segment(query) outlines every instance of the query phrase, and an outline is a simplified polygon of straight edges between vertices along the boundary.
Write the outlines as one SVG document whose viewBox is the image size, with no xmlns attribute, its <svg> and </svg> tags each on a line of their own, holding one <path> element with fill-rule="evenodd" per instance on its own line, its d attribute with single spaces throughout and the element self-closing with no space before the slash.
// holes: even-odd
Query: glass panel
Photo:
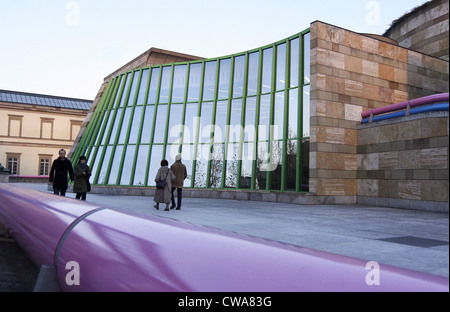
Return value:
<svg viewBox="0 0 450 312">
<path fill-rule="evenodd" d="M 180 142 L 181 138 L 182 126 L 182 122 L 183 104 L 171 104 L 170 108 L 169 119 L 169 125 L 168 129 L 169 131 L 168 136 L 168 140 L 167 138 L 168 143 Z"/>
<path fill-rule="evenodd" d="M 286 172 L 287 174 L 286 189 L 289 190 L 296 190 L 296 179 L 297 157 L 297 141 L 295 140 L 288 140 L 287 143 L 287 157 L 286 162 L 287 168 Z"/>
<path fill-rule="evenodd" d="M 212 119 L 213 103 L 202 103 L 200 122 L 199 135 L 199 142 L 201 143 L 205 143 L 210 141 L 211 134 L 212 128 Z"/>
<path fill-rule="evenodd" d="M 225 187 L 228 188 L 235 188 L 237 184 L 238 165 L 239 155 L 239 144 L 228 144 L 228 147 L 226 161 L 226 168 Z"/>
<path fill-rule="evenodd" d="M 184 102 L 186 79 L 187 65 L 176 65 L 178 66 L 174 66 L 174 77 L 173 82 L 172 101 L 174 103 L 179 103 Z"/>
<path fill-rule="evenodd" d="M 114 110 L 112 110 L 109 112 L 109 116 L 107 113 L 107 123 L 104 129 L 103 136 L 99 136 L 98 139 L 97 144 L 99 144 L 100 139 L 101 141 L 101 145 L 105 145 L 106 141 L 106 140 L 111 123 L 113 122 Z M 101 135 L 101 130 L 100 133 Z M 105 122 L 104 120 L 103 122 Z"/>
<path fill-rule="evenodd" d="M 273 52 L 273 48 L 271 48 L 263 50 L 263 70 L 261 92 L 263 93 L 267 93 L 271 91 L 272 87 L 272 76 Z"/>
<path fill-rule="evenodd" d="M 276 90 L 281 90 L 286 88 L 286 82 L 285 84 L 286 74 L 286 43 L 277 46 L 277 61 L 276 86 Z"/>
<path fill-rule="evenodd" d="M 244 135 L 244 141 L 253 141 L 255 138 L 255 134 L 256 128 L 255 128 L 256 106 L 256 97 L 250 97 L 252 98 L 247 98 L 245 109 L 245 114 Z"/>
<path fill-rule="evenodd" d="M 166 130 L 166 125 L 167 109 L 167 105 L 158 105 L 157 108 L 157 113 L 155 129 L 154 138 L 154 143 L 164 143 L 164 138 Z"/>
<path fill-rule="evenodd" d="M 131 107 L 127 107 L 125 110 L 125 114 L 123 119 L 122 126 L 119 137 L 118 144 L 124 144 L 128 129 L 128 127 L 130 120 Z"/>
<path fill-rule="evenodd" d="M 130 180 L 133 167 L 135 151 L 136 149 L 136 145 L 128 145 L 126 149 L 125 159 L 124 160 L 121 178 L 120 181 L 120 185 L 128 185 L 130 184 Z"/>
<path fill-rule="evenodd" d="M 309 191 L 309 158 L 310 142 L 309 138 L 307 139 L 302 139 L 302 168 L 302 185 L 301 190 L 304 191 Z"/>
<path fill-rule="evenodd" d="M 111 103 L 110 107 L 115 107 L 116 104 L 118 104 L 118 100 L 120 95 L 121 88 L 121 84 L 124 83 L 123 80 L 123 78 L 126 76 L 121 74 L 120 79 L 117 84 L 116 91 L 115 99 L 113 103 Z"/>
<path fill-rule="evenodd" d="M 249 53 L 249 58 L 248 79 L 248 88 L 247 95 L 256 95 L 257 91 L 258 74 L 259 68 L 259 52 Z"/>
<path fill-rule="evenodd" d="M 146 106 L 145 109 L 144 123 L 143 124 L 141 136 L 141 142 L 144 143 L 149 143 L 152 130 L 154 114 L 154 110 L 155 106 L 151 105 L 152 106 Z"/>
<path fill-rule="evenodd" d="M 186 167 L 187 173 L 187 177 L 184 183 L 185 188 L 186 187 L 191 187 L 192 179 L 192 174 L 193 160 L 194 146 L 189 144 L 186 144 L 182 145 L 182 162 Z"/>
<path fill-rule="evenodd" d="M 166 147 L 166 150 L 165 159 L 168 161 L 169 167 L 173 164 L 175 163 L 175 159 L 179 152 L 180 145 L 178 144 L 173 144 L 169 145 L 169 143 Z"/>
<path fill-rule="evenodd" d="M 202 68 L 203 63 L 197 63 L 195 64 L 191 64 L 190 67 L 189 79 L 188 96 L 188 102 L 199 101 L 200 84 L 201 80 Z"/>
<path fill-rule="evenodd" d="M 152 186 L 156 185 L 155 184 L 155 180 L 154 182 L 158 170 L 161 166 L 161 162 L 163 153 L 163 146 L 161 145 L 153 145 L 152 149 L 152 153 L 150 163 L 149 173 L 148 180 L 148 184 L 146 185 Z"/>
<path fill-rule="evenodd" d="M 288 138 L 297 138 L 298 134 L 298 89 L 293 89 L 289 91 L 289 112 L 288 131 Z"/>
<path fill-rule="evenodd" d="M 122 99 L 121 97 L 120 107 L 123 107 L 124 105 L 128 90 L 131 83 L 131 74 L 133 73 L 127 73 L 126 78 L 126 85 L 124 89 L 123 90 Z M 119 91 L 120 93 L 120 90 Z"/>
<path fill-rule="evenodd" d="M 106 150 L 103 160 L 99 174 L 97 184 L 105 184 L 105 182 L 106 174 L 109 163 L 111 156 L 112 146 L 108 146 L 107 145 Z"/>
<path fill-rule="evenodd" d="M 131 144 L 136 144 L 137 142 L 139 129 L 141 121 L 143 107 L 141 106 L 136 106 L 134 111 L 131 128 L 128 143 Z"/>
<path fill-rule="evenodd" d="M 256 171 L 256 183 L 255 188 L 258 189 L 266 189 L 266 185 L 267 173 L 269 161 L 268 142 L 258 142 L 257 148 Z"/>
<path fill-rule="evenodd" d="M 157 93 L 159 81 L 160 68 L 154 68 L 152 69 L 151 80 L 149 90 L 149 94 L 147 103 L 151 104 L 155 104 L 156 103 Z"/>
<path fill-rule="evenodd" d="M 271 96 L 272 95 L 268 94 L 267 95 L 263 95 L 261 96 L 260 105 L 260 116 L 258 130 L 259 131 L 258 136 L 258 140 L 260 141 L 264 141 L 269 140 L 270 120 L 270 106 Z"/>
<path fill-rule="evenodd" d="M 245 74 L 245 55 L 235 57 L 234 73 L 233 92 L 233 98 L 242 97 L 243 95 L 244 78 Z"/>
<path fill-rule="evenodd" d="M 171 81 L 171 77 L 172 67 L 163 67 L 162 77 L 160 87 L 160 92 L 159 103 L 168 103 L 169 99 L 170 85 Z"/>
<path fill-rule="evenodd" d="M 290 53 L 290 87 L 296 87 L 298 86 L 299 76 L 299 62 L 300 54 L 299 50 L 300 46 L 299 47 L 300 40 L 301 39 L 297 38 L 290 41 L 291 50 Z"/>
<path fill-rule="evenodd" d="M 231 107 L 230 119 L 229 132 L 229 142 L 239 142 L 241 137 L 241 133 L 242 127 L 241 128 L 242 106 L 242 100 L 240 99 L 238 100 L 232 100 Z"/>
<path fill-rule="evenodd" d="M 132 106 L 135 98 L 136 92 L 137 84 L 139 80 L 140 71 L 135 71 L 134 74 L 132 85 L 129 95 L 128 101 L 127 102 L 127 106 Z M 125 90 L 126 93 L 129 90 Z"/>
<path fill-rule="evenodd" d="M 224 59 L 220 61 L 219 83 L 218 98 L 219 99 L 227 99 L 229 96 L 230 75 L 231 69 L 231 59 Z"/>
<path fill-rule="evenodd" d="M 226 133 L 225 131 L 226 129 L 225 127 L 227 119 L 228 101 L 218 101 L 216 105 L 216 117 L 214 131 L 214 142 L 218 143 L 223 142 L 224 142 Z"/>
<path fill-rule="evenodd" d="M 148 145 L 141 145 L 139 148 L 134 177 L 133 185 L 138 186 L 144 186 L 145 184 L 145 175 L 147 168 L 147 163 L 149 147 Z"/>
<path fill-rule="evenodd" d="M 118 130 L 120 121 L 123 108 L 119 108 L 117 111 L 111 134 L 109 142 L 109 144 L 114 144 L 116 138 L 117 130 Z"/>
<path fill-rule="evenodd" d="M 279 140 L 283 139 L 284 125 L 285 125 L 284 120 L 284 103 L 285 101 L 284 92 L 279 92 L 275 94 L 274 117 L 273 136 L 272 135 L 273 140 Z"/>
<path fill-rule="evenodd" d="M 303 88 L 303 137 L 309 137 L 310 135 L 310 88 L 311 87 L 307 86 Z"/>
<path fill-rule="evenodd" d="M 248 189 L 251 188 L 251 182 L 253 163 L 254 158 L 255 160 L 255 154 L 254 156 L 255 151 L 254 148 L 255 144 L 253 143 L 244 143 L 243 145 L 242 158 L 240 184 L 240 188 Z"/>
<path fill-rule="evenodd" d="M 309 84 L 310 82 L 310 37 L 310 33 L 309 33 L 304 36 L 304 84 Z"/>
<path fill-rule="evenodd" d="M 223 168 L 224 150 L 224 145 L 222 144 L 214 144 L 212 149 L 211 160 L 210 186 L 213 188 L 219 188 L 221 187 L 222 175 Z"/>
<path fill-rule="evenodd" d="M 205 65 L 205 75 L 204 80 L 203 97 L 203 101 L 207 101 L 215 99 L 214 98 L 215 89 L 216 75 L 217 62 L 215 61 L 211 61 L 213 62 L 206 62 Z"/>
<path fill-rule="evenodd" d="M 89 162 L 90 160 L 89 168 L 90 166 L 92 174 L 89 180 L 92 183 L 94 183 L 94 179 L 96 174 L 99 169 L 97 166 L 98 166 L 99 160 L 101 156 L 102 151 L 103 153 L 104 146 L 101 146 L 97 147 L 97 153 L 95 159 L 92 158 L 94 157 L 90 157 Z"/>
<path fill-rule="evenodd" d="M 282 163 L 282 149 L 283 141 L 272 141 L 271 146 L 270 157 L 268 170 L 271 172 L 271 179 L 270 190 L 281 190 L 281 185 Z"/>
<path fill-rule="evenodd" d="M 206 187 L 207 175 L 208 163 L 209 157 L 210 159 L 209 152 L 209 144 L 198 144 L 197 147 L 196 165 L 195 170 L 195 178 L 194 187 Z"/>
<path fill-rule="evenodd" d="M 136 105 L 143 105 L 145 102 L 145 96 L 147 88 L 147 84 L 149 75 L 149 69 L 145 69 L 142 73 L 141 83 L 140 84 L 138 97 Z"/>
<path fill-rule="evenodd" d="M 116 149 L 114 156 L 113 162 L 111 167 L 109 179 L 107 184 L 114 185 L 118 184 L 117 183 L 118 172 L 120 165 L 121 160 L 123 151 L 123 146 L 117 146 Z"/>
<path fill-rule="evenodd" d="M 194 104 L 186 104 L 185 120 L 185 124 L 183 136 L 183 142 L 186 143 L 194 143 L 195 140 L 196 130 L 199 118 L 197 117 L 198 111 L 198 104 L 196 103 Z"/>
</svg>

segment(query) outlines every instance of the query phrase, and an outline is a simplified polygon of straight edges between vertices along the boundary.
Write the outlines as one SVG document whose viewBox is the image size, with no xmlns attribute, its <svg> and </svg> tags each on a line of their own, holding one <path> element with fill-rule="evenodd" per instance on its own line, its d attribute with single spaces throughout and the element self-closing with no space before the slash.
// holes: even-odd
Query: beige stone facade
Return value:
<svg viewBox="0 0 450 312">
<path fill-rule="evenodd" d="M 428 205 L 428 210 L 448 211 L 449 189 L 449 121 L 448 112 L 435 112 L 399 118 L 358 126 L 358 169 L 357 174 L 358 202 L 418 209 Z"/>
<path fill-rule="evenodd" d="M 386 31 L 384 35 L 396 41 L 401 46 L 416 51 L 447 60 L 449 60 L 449 0 L 434 0 L 426 3 L 394 22 L 390 29 Z"/>
<path fill-rule="evenodd" d="M 413 51 L 393 44 L 320 22 L 314 22 L 311 27 L 311 111 L 310 192 L 318 196 L 327 196 L 337 203 L 353 203 L 357 202 L 358 188 L 357 174 L 358 162 L 358 131 L 357 127 L 361 120 L 361 113 L 367 110 L 405 101 L 437 93 L 448 92 L 449 72 L 449 65 L 447 61 Z"/>
<path fill-rule="evenodd" d="M 79 109 L 33 104 L 29 104 L 5 101 L 0 101 L 0 162 L 5 168 L 10 169 L 12 175 L 29 176 L 35 177 L 40 176 L 47 176 L 52 162 L 58 155 L 58 151 L 63 148 L 69 151 L 79 131 L 87 113 L 87 109 Z M 37 98 L 41 96 L 7 91 L 8 93 Z M 47 99 L 49 96 L 42 96 Z"/>
</svg>

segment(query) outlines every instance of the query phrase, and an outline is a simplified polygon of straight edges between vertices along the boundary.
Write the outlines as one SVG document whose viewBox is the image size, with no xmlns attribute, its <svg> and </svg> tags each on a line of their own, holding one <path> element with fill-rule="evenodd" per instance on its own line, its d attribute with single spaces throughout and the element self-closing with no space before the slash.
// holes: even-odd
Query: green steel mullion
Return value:
<svg viewBox="0 0 450 312">
<path fill-rule="evenodd" d="M 90 157 L 91 151 L 95 145 L 95 141 L 98 137 L 98 133 L 101 127 L 102 118 L 106 113 L 112 93 L 114 92 L 114 84 L 109 82 L 104 93 L 104 98 L 102 94 L 101 102 L 97 109 L 95 109 L 91 121 L 88 125 L 88 131 L 86 137 L 91 139 L 87 139 L 86 145 L 89 146 L 89 151 L 86 157 Z"/>
<path fill-rule="evenodd" d="M 129 140 L 129 136 L 131 131 L 136 104 L 139 93 L 139 88 L 136 88 L 133 100 L 130 114 L 129 119 L 128 128 L 126 134 L 124 145 L 124 149 L 122 155 L 121 161 L 119 167 L 118 175 L 116 184 L 119 185 L 120 183 L 124 163 L 126 154 L 126 152 Z M 138 80 L 136 85 L 139 86 L 141 82 L 143 71 L 141 68 L 139 71 L 139 75 L 137 78 Z M 130 93 L 134 81 L 134 77 L 136 76 L 137 72 L 138 71 L 134 71 L 133 74 L 133 79 L 131 84 L 130 85 Z M 130 181 L 132 181 L 131 179 L 132 173 L 130 176 Z M 124 109 L 124 116 L 125 114 L 125 107 Z M 131 185 L 129 181 L 128 186 Z M 131 94 L 129 94 L 128 98 L 129 96 L 130 98 Z"/>
<path fill-rule="evenodd" d="M 190 64 L 186 64 L 186 74 L 185 89 L 183 103 L 182 123 L 181 132 L 180 142 L 180 146 L 178 152 L 181 153 L 182 151 L 182 147 L 184 140 L 185 125 L 186 117 L 187 98 L 188 94 L 189 79 L 190 69 Z"/>
<path fill-rule="evenodd" d="M 111 104 L 111 109 L 109 109 L 107 119 L 108 121 L 112 111 L 112 118 L 110 126 L 109 124 L 109 129 L 106 129 L 108 122 L 105 123 L 105 128 L 103 128 L 101 136 L 103 136 L 107 130 L 106 135 L 104 147 L 101 156 L 99 164 L 100 169 L 103 164 L 104 158 L 110 138 L 115 119 L 117 114 L 117 110 L 120 104 L 120 100 L 115 103 L 114 100 Z M 113 97 L 115 99 L 121 99 L 126 83 L 126 79 L 121 86 L 123 80 L 126 76 L 126 74 L 122 74 L 118 80 L 117 87 L 116 85 L 116 90 Z M 94 180 L 95 185 L 97 183 L 100 172 L 100 170 L 98 170 Z M 117 92 L 119 92 L 119 96 L 117 96 Z M 100 143 L 99 147 L 101 145 L 101 141 Z M 107 180 L 105 178 L 105 183 Z"/>
<path fill-rule="evenodd" d="M 100 120 L 104 113 L 103 111 L 106 104 L 104 103 L 109 103 L 110 94 L 115 89 L 110 86 L 115 84 L 109 82 L 104 93 L 104 96 L 101 97 L 100 102 L 98 106 L 94 111 L 93 115 L 82 138 L 78 146 L 82 146 L 84 145 L 89 146 L 89 155 L 85 155 L 90 159 L 90 154 L 92 149 L 95 144 L 95 140 L 98 134 L 98 129 L 100 128 L 101 122 Z M 74 159 L 80 156 L 77 149 L 74 154 Z"/>
<path fill-rule="evenodd" d="M 288 110 L 289 98 L 289 89 L 291 84 L 290 81 L 290 58 L 291 52 L 290 54 L 291 47 L 290 42 L 288 39 L 286 42 L 286 56 L 285 83 L 284 99 L 283 134 L 283 138 L 282 153 L 281 158 L 282 156 L 281 181 L 281 191 L 286 191 L 286 182 L 287 176 L 286 172 L 287 168 L 287 150 L 288 128 L 288 120 L 289 114 Z"/>
<path fill-rule="evenodd" d="M 258 138 L 259 130 L 258 132 L 259 116 L 261 100 L 261 96 L 258 92 L 259 88 L 257 85 L 256 97 L 255 120 L 255 136 L 253 140 L 252 171 L 252 178 L 251 182 L 250 189 L 254 190 L 256 187 L 256 169 L 258 153 Z M 250 63 L 250 53 L 247 53 L 244 82 L 245 88 L 244 87 L 243 97 L 244 95 L 247 102 L 248 82 L 248 75 Z M 258 67 L 260 67 L 261 59 L 261 49 L 259 49 L 259 62 Z M 262 85 L 259 82 L 258 85 Z M 259 75 L 258 78 L 259 80 Z"/>
<path fill-rule="evenodd" d="M 202 70 L 200 83 L 199 94 L 199 102 L 197 114 L 198 122 L 196 126 L 194 142 L 194 156 L 193 165 L 192 186 L 195 186 L 195 179 L 196 171 L 197 159 L 198 147 L 201 143 L 199 141 L 200 123 L 201 107 L 202 109 L 203 91 L 204 83 L 205 69 L 206 65 L 205 61 L 202 61 Z"/>
<path fill-rule="evenodd" d="M 125 107 L 126 109 L 125 103 L 127 103 L 130 91 L 132 87 L 132 81 L 134 77 L 134 72 L 130 77 L 130 83 L 127 79 L 124 84 L 122 91 L 122 94 L 120 98 L 122 99 L 123 93 L 124 89 L 128 83 L 129 85 L 126 91 L 125 97 L 123 100 L 124 105 L 121 112 L 116 134 L 115 135 L 114 141 L 112 146 L 111 157 L 110 159 L 105 177 L 105 183 L 108 183 L 113 162 L 115 157 L 115 153 L 117 148 L 118 139 L 119 139 L 121 131 L 118 130 L 122 128 L 122 126 L 125 113 Z M 116 119 L 117 117 L 117 113 L 118 107 L 116 107 Z M 117 178 L 116 181 L 113 185 L 117 185 Z M 125 75 L 128 76 L 129 72 Z M 111 126 L 112 127 L 114 123 L 112 123 Z M 122 152 L 122 157 L 123 155 L 123 150 Z M 118 102 L 122 102 L 122 100 L 121 101 Z"/>
<path fill-rule="evenodd" d="M 168 127 L 169 127 L 170 114 L 172 103 L 173 83 L 174 75 L 174 71 L 175 69 L 173 64 L 169 67 L 171 67 L 171 74 L 169 92 L 168 97 L 167 110 L 166 117 L 165 130 L 163 148 L 163 159 L 167 158 L 166 157 L 166 151 L 168 144 L 168 135 L 169 131 Z"/>
<path fill-rule="evenodd" d="M 97 125 L 101 123 L 100 118 L 103 114 L 103 108 L 105 104 L 110 88 L 111 90 L 109 83 L 105 92 L 105 98 L 101 98 L 97 109 L 95 109 L 93 115 L 79 144 L 81 148 L 76 150 L 72 158 L 77 160 L 81 153 L 84 153 L 91 163 L 94 161 L 90 157 L 91 152 L 94 145 L 95 144 L 91 144 L 92 138 L 94 137 L 93 133 L 95 132 L 95 138 L 98 134 L 98 127 Z"/>
<path fill-rule="evenodd" d="M 152 127 L 150 138 L 149 148 L 147 160 L 147 164 L 145 176 L 145 186 L 148 186 L 148 182 L 150 166 L 151 155 L 153 148 L 154 133 L 156 128 L 156 122 L 158 110 L 160 93 L 161 89 L 161 82 L 162 78 L 163 68 L 162 66 L 159 66 L 159 72 L 157 92 L 156 97 L 156 101 L 154 105 L 154 111 Z"/>
<path fill-rule="evenodd" d="M 221 189 L 225 188 L 226 175 L 227 171 L 226 169 L 227 165 L 228 150 L 229 140 L 229 127 L 231 118 L 232 100 L 233 89 L 234 79 L 234 57 L 231 58 L 230 74 L 229 89 L 228 100 L 227 113 L 227 117 L 225 125 L 224 150 L 224 158 L 222 172 L 222 180 Z"/>
<path fill-rule="evenodd" d="M 130 178 L 130 185 L 133 185 L 137 163 L 137 161 L 139 150 L 141 144 L 142 132 L 144 120 L 145 112 L 146 112 L 147 102 L 151 77 L 152 71 L 150 67 L 149 69 L 147 83 L 145 87 L 146 88 L 143 105 L 142 113 L 141 113 L 139 126 L 138 135 L 136 142 L 136 146 L 132 166 L 132 170 Z M 141 80 L 139 83 L 139 85 L 142 81 L 142 77 L 141 75 Z M 139 93 L 140 89 L 136 92 Z M 142 71 L 142 75 L 143 73 L 145 71 Z"/>
<path fill-rule="evenodd" d="M 214 139 L 215 135 L 215 125 L 217 109 L 218 87 L 218 83 L 220 75 L 220 61 L 218 58 L 216 61 L 216 72 L 215 87 L 213 101 L 213 107 L 211 121 L 212 129 L 210 133 L 209 148 L 209 155 L 213 156 L 212 155 L 212 151 L 215 141 Z M 209 157 L 207 171 L 207 187 L 208 189 L 211 185 L 211 180 L 210 182 L 211 174 L 211 169 L 212 157 Z"/>
<path fill-rule="evenodd" d="M 273 48 L 272 71 L 272 86 L 270 95 L 270 99 L 269 132 L 269 136 L 267 144 L 268 152 L 268 160 L 267 165 L 269 169 L 271 168 L 272 158 L 272 154 L 273 135 L 273 131 L 275 104 L 276 84 L 278 79 L 277 74 L 277 64 L 278 52 L 277 45 L 274 45 Z M 272 174 L 271 169 L 266 171 L 266 190 L 271 190 L 271 182 Z"/>
<path fill-rule="evenodd" d="M 239 189 L 241 185 L 240 182 L 242 173 L 242 161 L 244 141 L 245 135 L 244 130 L 246 114 L 246 104 L 247 92 L 248 78 L 249 56 L 248 51 L 245 55 L 244 74 L 243 92 L 242 96 L 241 123 L 241 129 L 239 145 L 238 168 L 238 178 L 237 183 L 240 184 L 237 185 Z M 255 179 L 254 180 L 255 172 L 254 167 L 254 163 L 252 160 L 252 173 L 250 189 L 252 189 L 252 185 L 254 185 Z M 254 157 L 254 155 L 251 156 Z"/>
<path fill-rule="evenodd" d="M 298 157 L 296 159 L 296 191 L 298 192 L 302 191 L 303 171 L 303 150 L 302 146 L 303 128 L 303 100 L 304 68 L 304 34 L 299 37 L 299 80 L 298 93 L 298 113 L 297 146 L 297 153 Z"/>
</svg>

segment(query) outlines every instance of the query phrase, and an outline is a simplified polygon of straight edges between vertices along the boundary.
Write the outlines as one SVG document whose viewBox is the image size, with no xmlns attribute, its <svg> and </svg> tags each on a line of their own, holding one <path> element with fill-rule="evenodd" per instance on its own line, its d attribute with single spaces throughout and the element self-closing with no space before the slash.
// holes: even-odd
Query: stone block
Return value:
<svg viewBox="0 0 450 312">
<path fill-rule="evenodd" d="M 364 179 L 358 179 L 357 182 L 357 192 L 358 196 L 378 196 L 379 192 L 379 184 L 378 186 L 379 181 L 378 180 Z"/>
<path fill-rule="evenodd" d="M 369 154 L 361 154 L 357 155 L 357 166 L 358 170 L 377 170 L 379 169 L 378 158 L 378 154 L 376 153 L 373 153 Z"/>
<path fill-rule="evenodd" d="M 432 201 L 447 202 L 449 201 L 449 181 L 440 180 L 436 181 L 437 180 L 433 180 L 429 181 L 423 181 L 421 182 L 422 194 L 422 200 Z"/>
<path fill-rule="evenodd" d="M 387 152 L 379 153 L 378 158 L 378 168 L 382 170 L 391 169 L 398 169 L 399 167 L 399 152 Z"/>
<path fill-rule="evenodd" d="M 419 161 L 420 168 L 427 169 L 444 169 L 444 168 L 448 169 L 448 150 L 447 146 L 442 148 L 436 148 L 426 149 L 420 150 L 420 154 Z"/>
<path fill-rule="evenodd" d="M 399 181 L 398 186 L 398 198 L 402 199 L 417 200 L 421 200 L 422 196 L 422 183 L 419 181 L 414 180 L 410 181 Z"/>
</svg>

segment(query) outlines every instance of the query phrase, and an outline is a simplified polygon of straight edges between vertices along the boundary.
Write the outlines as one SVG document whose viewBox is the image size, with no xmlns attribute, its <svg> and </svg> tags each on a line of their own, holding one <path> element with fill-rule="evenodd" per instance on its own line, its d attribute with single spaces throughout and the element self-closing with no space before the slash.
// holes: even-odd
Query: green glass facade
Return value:
<svg viewBox="0 0 450 312">
<path fill-rule="evenodd" d="M 195 188 L 223 188 L 282 191 L 308 191 L 309 156 L 309 113 L 310 37 L 309 29 L 284 40 L 253 50 L 219 58 L 147 67 L 134 70 L 118 75 L 109 82 L 74 154 L 73 159 L 85 154 L 92 171 L 91 183 L 96 185 L 155 186 L 154 178 L 163 158 L 173 163 L 176 155 L 181 153 L 189 174 L 184 186 Z"/>
</svg>

